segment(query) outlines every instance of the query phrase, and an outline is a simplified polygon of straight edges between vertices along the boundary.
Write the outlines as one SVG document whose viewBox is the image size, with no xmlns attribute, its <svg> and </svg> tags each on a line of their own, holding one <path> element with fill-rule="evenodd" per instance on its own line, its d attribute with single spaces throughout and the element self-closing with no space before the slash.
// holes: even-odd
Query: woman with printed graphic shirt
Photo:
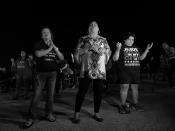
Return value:
<svg viewBox="0 0 175 131">
<path fill-rule="evenodd" d="M 37 65 L 36 69 L 38 82 L 38 85 L 35 90 L 33 99 L 32 100 L 31 105 L 29 109 L 29 117 L 27 121 L 24 125 L 24 128 L 27 128 L 33 125 L 34 115 L 34 110 L 38 104 L 41 93 L 43 88 L 46 87 L 47 91 L 47 96 L 45 110 L 46 108 L 46 119 L 51 122 L 53 122 L 57 119 L 53 116 L 53 99 L 55 87 L 57 72 L 57 67 L 55 59 L 57 59 L 57 57 L 61 60 L 65 59 L 64 58 L 63 54 L 61 53 L 59 49 L 53 42 L 51 31 L 49 28 L 43 28 L 41 32 L 42 36 L 42 40 L 38 43 L 35 46 L 34 52 L 36 56 L 36 61 Z"/>
<path fill-rule="evenodd" d="M 140 60 L 144 60 L 147 55 L 147 54 L 153 45 L 153 42 L 150 46 L 150 44 L 148 44 L 146 50 L 142 53 L 144 54 L 140 54 L 140 52 L 139 48 L 133 45 L 134 43 L 135 36 L 134 34 L 129 32 L 130 33 L 125 34 L 124 37 L 124 42 L 123 46 L 122 44 L 118 42 L 116 45 L 116 50 L 113 56 L 113 60 L 118 62 L 117 66 L 120 84 L 120 88 L 121 104 L 122 104 L 120 109 L 119 112 L 119 113 L 124 114 L 130 113 L 130 111 L 126 104 L 126 102 L 129 86 L 131 86 L 132 91 L 133 103 L 132 107 L 136 110 L 143 110 L 139 104 L 138 106 L 138 88 L 140 80 Z"/>
<path fill-rule="evenodd" d="M 91 83 L 93 82 L 94 96 L 94 119 L 99 122 L 102 122 L 103 120 L 99 113 L 102 96 L 103 82 L 105 78 L 106 80 L 106 65 L 108 61 L 111 54 L 110 48 L 107 42 L 106 38 L 99 36 L 99 28 L 97 23 L 93 21 L 93 22 L 90 23 L 89 28 L 89 33 L 87 36 L 81 37 L 77 46 L 75 56 L 76 60 L 78 63 L 80 67 L 80 78 L 79 89 L 76 97 L 74 118 L 72 122 L 76 123 L 80 123 L 79 114 L 80 110 L 86 94 Z"/>
</svg>

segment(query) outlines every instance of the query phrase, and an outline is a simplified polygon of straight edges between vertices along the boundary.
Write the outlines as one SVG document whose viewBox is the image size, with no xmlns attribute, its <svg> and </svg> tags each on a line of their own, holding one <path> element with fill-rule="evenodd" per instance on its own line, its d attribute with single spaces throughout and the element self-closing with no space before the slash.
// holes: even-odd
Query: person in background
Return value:
<svg viewBox="0 0 175 131">
<path fill-rule="evenodd" d="M 5 93 L 6 91 L 7 93 L 7 87 L 8 89 L 6 81 L 7 77 L 6 76 L 7 70 L 5 66 L 0 66 L 0 86 L 1 92 Z"/>
<path fill-rule="evenodd" d="M 36 76 L 36 62 L 34 58 L 33 54 L 29 54 L 28 57 L 28 61 L 31 69 L 32 75 L 32 80 L 31 87 L 32 85 L 32 90 L 34 90 L 38 83 Z"/>
<path fill-rule="evenodd" d="M 24 98 L 27 99 L 29 94 L 30 87 L 31 81 L 32 75 L 31 77 L 31 72 L 29 63 L 27 59 L 26 53 L 25 51 L 21 51 L 20 56 L 15 62 L 14 64 L 13 59 L 11 60 L 12 62 L 12 69 L 13 71 L 11 72 L 15 72 L 16 80 L 16 88 L 15 92 L 14 97 L 13 99 L 15 100 L 19 99 L 19 97 L 21 94 L 22 87 L 24 90 Z"/>
<path fill-rule="evenodd" d="M 174 81 L 175 77 L 174 79 L 175 67 L 175 48 L 171 46 L 170 46 L 165 42 L 162 43 L 162 47 L 164 51 L 162 58 L 163 56 L 165 63 L 166 61 L 167 69 L 166 67 L 166 72 L 168 79 L 169 83 L 169 87 L 174 88 L 175 88 L 175 79 Z"/>
<path fill-rule="evenodd" d="M 10 58 L 10 70 L 9 68 L 10 72 L 10 76 L 11 78 L 10 85 L 13 93 L 15 91 L 16 87 L 16 74 L 15 76 L 16 72 L 16 68 L 14 68 L 15 66 L 15 59 L 14 58 Z"/>
</svg>

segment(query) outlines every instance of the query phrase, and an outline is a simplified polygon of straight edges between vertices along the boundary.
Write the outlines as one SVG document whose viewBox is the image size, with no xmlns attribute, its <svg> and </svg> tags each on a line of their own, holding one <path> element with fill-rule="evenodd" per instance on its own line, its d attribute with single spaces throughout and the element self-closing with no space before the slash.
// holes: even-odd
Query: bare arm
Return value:
<svg viewBox="0 0 175 131">
<path fill-rule="evenodd" d="M 47 49 L 37 50 L 36 49 L 35 54 L 37 57 L 41 57 L 46 55 L 51 51 L 53 47 L 51 46 Z"/>
<path fill-rule="evenodd" d="M 140 60 L 144 60 L 146 57 L 150 49 L 152 48 L 153 44 L 152 42 L 151 45 L 149 44 L 148 43 L 147 47 L 143 53 L 140 57 Z"/>
<path fill-rule="evenodd" d="M 56 47 L 54 43 L 52 42 L 54 41 L 50 41 L 50 47 L 48 49 L 44 49 L 35 51 L 35 54 L 37 57 L 41 57 L 47 55 L 53 48 L 56 54 L 60 60 L 64 60 L 64 56 L 63 55 L 60 51 L 58 47 Z"/>
<path fill-rule="evenodd" d="M 64 56 L 57 47 L 55 48 L 54 49 L 57 55 L 60 60 L 64 60 Z"/>
<path fill-rule="evenodd" d="M 113 56 L 113 60 L 116 61 L 119 59 L 120 50 L 118 49 L 117 48 Z"/>
<path fill-rule="evenodd" d="M 82 39 L 80 39 L 75 50 L 74 56 L 77 63 L 81 62 L 80 61 L 80 56 L 87 52 L 89 50 L 86 48 L 82 48 L 84 44 L 81 40 Z"/>
<path fill-rule="evenodd" d="M 140 57 L 140 60 L 144 60 L 146 57 L 149 51 L 147 48 Z"/>
<path fill-rule="evenodd" d="M 118 42 L 116 45 L 116 50 L 113 56 L 113 60 L 116 61 L 119 59 L 120 51 L 122 45 L 120 45 L 122 44 Z"/>
<path fill-rule="evenodd" d="M 108 44 L 107 40 L 105 40 L 104 48 L 104 52 L 106 56 L 106 64 L 107 64 L 112 53 L 112 52 Z"/>
<path fill-rule="evenodd" d="M 64 60 L 64 56 L 59 49 L 53 42 L 54 41 L 50 40 L 50 48 L 51 46 L 54 50 L 57 56 L 60 60 Z"/>
<path fill-rule="evenodd" d="M 53 42 L 54 41 L 51 41 L 51 45 L 49 46 L 52 46 L 57 56 L 60 60 L 64 60 L 64 56 L 59 49 Z"/>
</svg>

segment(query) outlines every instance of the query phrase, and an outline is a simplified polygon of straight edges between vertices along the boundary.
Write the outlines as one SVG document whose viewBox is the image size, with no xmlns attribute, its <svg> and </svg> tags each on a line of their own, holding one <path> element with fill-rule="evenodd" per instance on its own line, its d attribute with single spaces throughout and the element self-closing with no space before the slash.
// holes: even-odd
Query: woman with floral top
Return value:
<svg viewBox="0 0 175 131">
<path fill-rule="evenodd" d="M 97 121 L 102 122 L 104 118 L 100 117 L 99 112 L 102 96 L 103 82 L 105 78 L 106 80 L 106 68 L 105 68 L 111 54 L 111 51 L 106 39 L 106 38 L 99 36 L 99 28 L 97 22 L 94 21 L 90 23 L 88 32 L 89 34 L 83 37 L 81 37 L 77 46 L 75 53 L 76 60 L 80 66 L 80 76 L 79 90 L 76 97 L 75 107 L 75 111 L 73 121 L 74 123 L 78 123 L 80 122 L 79 115 L 80 110 L 86 93 L 87 93 L 89 87 L 93 82 L 94 98 L 94 116 L 93 118 Z"/>
</svg>

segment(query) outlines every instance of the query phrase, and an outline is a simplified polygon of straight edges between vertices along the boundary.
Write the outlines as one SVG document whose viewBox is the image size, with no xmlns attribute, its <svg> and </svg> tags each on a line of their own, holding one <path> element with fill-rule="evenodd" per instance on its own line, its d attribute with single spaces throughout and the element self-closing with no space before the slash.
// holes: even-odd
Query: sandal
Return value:
<svg viewBox="0 0 175 131">
<path fill-rule="evenodd" d="M 73 118 L 72 119 L 72 123 L 78 124 L 79 122 L 80 124 L 80 119 L 75 117 Z"/>
<path fill-rule="evenodd" d="M 93 116 L 93 117 L 96 121 L 101 122 L 103 122 L 103 118 L 96 115 Z"/>
<path fill-rule="evenodd" d="M 34 123 L 35 122 L 31 119 L 28 120 L 24 123 L 23 128 L 27 128 L 31 127 Z"/>
<path fill-rule="evenodd" d="M 76 113 L 75 111 L 74 116 L 75 117 L 71 118 L 72 122 L 73 123 L 77 124 L 80 123 L 79 113 L 77 111 Z"/>
<path fill-rule="evenodd" d="M 53 115 L 49 115 L 45 118 L 50 122 L 55 122 L 56 120 L 56 119 Z"/>
<path fill-rule="evenodd" d="M 129 106 L 128 108 L 126 105 L 121 105 L 123 106 L 119 107 L 119 113 L 122 114 L 129 114 L 130 112 Z"/>
</svg>

